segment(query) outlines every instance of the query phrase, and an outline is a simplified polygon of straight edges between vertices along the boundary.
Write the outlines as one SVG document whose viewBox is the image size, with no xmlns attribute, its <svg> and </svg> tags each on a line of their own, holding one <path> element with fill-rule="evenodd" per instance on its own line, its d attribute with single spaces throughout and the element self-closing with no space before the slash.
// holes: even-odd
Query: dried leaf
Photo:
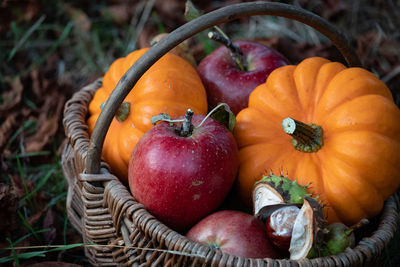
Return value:
<svg viewBox="0 0 400 267">
<path fill-rule="evenodd" d="M 344 4 L 342 0 L 329 0 L 325 1 L 321 1 L 324 3 L 324 6 L 321 8 L 322 12 L 321 16 L 327 19 L 332 19 L 332 18 L 337 16 L 346 11 L 347 11 L 347 7 L 346 4 Z"/>
<path fill-rule="evenodd" d="M 192 66 L 196 68 L 197 67 L 197 63 L 194 57 L 190 48 L 189 40 L 185 40 L 177 46 L 170 50 L 169 52 L 179 56 L 183 58 L 189 62 Z M 150 44 L 153 45 L 168 35 L 168 33 L 160 33 L 162 34 L 158 34 L 151 39 Z"/>
<path fill-rule="evenodd" d="M 43 233 L 45 244 L 53 244 L 56 238 L 56 229 L 54 225 L 54 222 L 55 220 L 53 211 L 50 208 L 46 213 L 46 214 L 43 220 L 43 229 L 49 228 L 50 230 Z"/>
<path fill-rule="evenodd" d="M 20 21 L 30 22 L 36 19 L 40 14 L 42 7 L 42 0 L 28 1 L 20 1 L 8 0 L 0 1 L 0 18 L 2 19 L 0 25 L 0 34 L 9 30 L 9 26 L 11 22 L 22 22 Z M 15 12 L 9 12 L 13 10 Z M 18 16 L 15 15 L 18 14 Z"/>
<path fill-rule="evenodd" d="M 10 175 L 8 175 L 11 181 L 11 184 L 15 193 L 19 199 L 23 198 L 26 194 L 26 190 L 27 189 L 28 192 L 32 191 L 35 186 L 33 182 L 29 180 L 26 180 L 24 185 L 22 181 L 20 176 L 8 174 Z M 27 188 L 25 190 L 25 184 Z"/>
<path fill-rule="evenodd" d="M 333 17 L 337 16 L 346 11 L 347 11 L 347 7 L 343 0 L 328 0 L 322 1 L 304 0 L 300 0 L 299 2 L 300 6 L 317 14 L 327 19 L 333 19 Z"/>
<path fill-rule="evenodd" d="M 4 102 L 0 104 L 0 112 L 7 112 L 14 107 L 20 103 L 21 101 L 23 89 L 24 89 L 21 81 L 19 77 L 14 78 L 12 81 L 10 77 L 5 77 L 5 82 L 10 85 L 10 90 L 6 92 L 2 95 L 3 101 Z"/>
<path fill-rule="evenodd" d="M 175 28 L 185 23 L 186 21 L 185 16 L 184 18 L 185 5 L 185 1 L 177 0 L 156 0 L 154 7 L 161 21 L 170 28 Z"/>
<path fill-rule="evenodd" d="M 18 114 L 16 112 L 12 112 L 6 117 L 4 122 L 0 125 L 0 150 L 1 152 L 6 145 L 9 139 L 8 138 L 12 135 L 15 130 L 15 126 L 20 122 L 17 122 L 17 118 L 16 120 Z"/>
<path fill-rule="evenodd" d="M 150 47 L 151 42 L 155 34 L 156 35 L 158 32 L 158 30 L 156 26 L 152 24 L 146 24 L 142 29 L 139 36 L 138 37 L 137 43 L 139 48 Z"/>
<path fill-rule="evenodd" d="M 62 8 L 70 15 L 75 24 L 81 31 L 88 34 L 91 28 L 91 21 L 87 14 L 81 9 L 78 9 L 73 7 L 68 4 L 61 4 Z"/>
<path fill-rule="evenodd" d="M 0 183 L 0 218 L 4 218 L 0 220 L 0 232 L 5 233 L 18 229 L 18 220 L 19 220 L 17 215 L 18 203 L 19 198 L 13 187 L 3 183 Z"/>
<path fill-rule="evenodd" d="M 33 225 L 37 223 L 40 218 L 41 218 L 45 211 L 45 209 L 41 209 L 43 210 L 40 210 L 28 218 L 27 217 L 27 222 L 31 225 Z"/>
<path fill-rule="evenodd" d="M 41 85 L 39 78 L 39 69 L 35 69 L 30 72 L 30 76 L 31 80 L 32 90 L 36 98 L 40 99 L 43 97 L 44 93 L 43 87 Z"/>
<path fill-rule="evenodd" d="M 58 124 L 64 104 L 65 100 L 65 96 L 59 94 L 59 93 L 55 91 L 45 99 L 45 102 L 40 111 L 40 114 L 37 123 L 39 128 L 37 132 L 32 136 L 26 139 L 26 146 L 25 148 L 26 152 L 37 152 L 42 150 L 44 146 L 48 143 L 51 137 L 57 132 L 59 124 Z"/>
<path fill-rule="evenodd" d="M 110 16 L 113 21 L 120 24 L 129 23 L 129 21 L 135 8 L 136 4 L 134 3 L 121 3 L 119 4 L 112 5 L 102 8 L 101 13 L 105 16 Z"/>
</svg>

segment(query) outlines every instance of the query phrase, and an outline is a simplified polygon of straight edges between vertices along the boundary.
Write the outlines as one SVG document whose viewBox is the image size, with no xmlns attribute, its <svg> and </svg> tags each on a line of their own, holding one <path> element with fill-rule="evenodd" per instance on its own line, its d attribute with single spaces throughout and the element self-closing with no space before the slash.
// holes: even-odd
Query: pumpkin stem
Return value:
<svg viewBox="0 0 400 267">
<path fill-rule="evenodd" d="M 115 118 L 118 120 L 116 121 L 123 122 L 127 118 L 130 112 L 131 103 L 129 102 L 123 102 L 118 109 L 115 115 Z"/>
<path fill-rule="evenodd" d="M 213 40 L 221 43 L 227 47 L 230 50 L 231 56 L 233 60 L 237 66 L 241 71 L 245 71 L 246 67 L 243 62 L 244 62 L 243 58 L 243 53 L 240 47 L 232 42 L 230 39 L 217 32 L 213 31 L 212 31 L 208 33 L 208 37 Z"/>
<path fill-rule="evenodd" d="M 194 126 L 192 123 L 192 119 L 194 112 L 190 109 L 188 109 L 185 114 L 184 120 L 181 127 L 179 131 L 179 135 L 183 137 L 188 137 L 192 134 L 194 127 Z"/>
<path fill-rule="evenodd" d="M 323 130 L 320 126 L 313 124 L 306 124 L 302 122 L 295 120 L 291 118 L 287 118 L 282 121 L 282 127 L 284 132 L 292 136 L 292 143 L 295 148 L 300 151 L 310 153 L 318 151 L 322 147 L 323 143 Z"/>
</svg>

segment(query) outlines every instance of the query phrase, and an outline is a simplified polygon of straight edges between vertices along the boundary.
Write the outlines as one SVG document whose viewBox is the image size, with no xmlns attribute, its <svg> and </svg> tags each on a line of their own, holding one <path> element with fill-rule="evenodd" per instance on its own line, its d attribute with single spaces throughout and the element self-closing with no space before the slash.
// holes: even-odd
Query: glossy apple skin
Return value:
<svg viewBox="0 0 400 267">
<path fill-rule="evenodd" d="M 247 71 L 241 71 L 236 65 L 232 59 L 230 52 L 225 46 L 221 46 L 204 58 L 200 63 L 197 70 L 207 91 L 208 104 L 210 109 L 214 107 L 221 102 L 227 103 L 230 107 L 232 112 L 236 115 L 239 111 L 248 106 L 249 94 L 259 85 L 265 82 L 270 73 L 277 68 L 288 64 L 289 62 L 285 57 L 275 50 L 259 43 L 244 41 L 233 42 L 242 49 L 244 60 L 249 67 Z"/>
<path fill-rule="evenodd" d="M 224 210 L 213 213 L 203 219 L 190 229 L 186 235 L 191 240 L 214 248 L 218 248 L 225 252 L 239 257 L 254 258 L 280 258 L 281 254 L 279 250 L 275 247 L 272 244 L 269 240 L 263 223 L 252 215 L 240 211 L 228 210 Z"/>
<path fill-rule="evenodd" d="M 148 131 L 138 142 L 131 157 L 128 174 L 130 190 L 134 197 L 146 207 L 148 211 L 161 221 L 173 229 L 180 232 L 185 231 L 202 218 L 216 209 L 222 202 L 231 188 L 236 177 L 238 166 L 238 151 L 236 142 L 230 131 L 220 123 L 209 117 L 202 126 L 194 130 L 190 137 L 182 137 L 176 134 L 175 130 L 178 124 L 171 126 L 165 122 L 159 123 Z M 195 115 L 192 122 L 196 127 L 205 116 Z"/>
</svg>

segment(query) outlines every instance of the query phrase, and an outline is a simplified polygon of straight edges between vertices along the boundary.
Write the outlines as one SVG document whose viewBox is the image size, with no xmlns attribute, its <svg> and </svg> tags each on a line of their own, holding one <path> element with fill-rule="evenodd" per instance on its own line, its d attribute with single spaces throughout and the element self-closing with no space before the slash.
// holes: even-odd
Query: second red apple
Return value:
<svg viewBox="0 0 400 267">
<path fill-rule="evenodd" d="M 220 46 L 201 61 L 197 69 L 200 76 L 207 91 L 208 103 L 210 109 L 214 107 L 220 102 L 227 103 L 230 107 L 231 111 L 236 115 L 240 110 L 248 106 L 249 94 L 259 85 L 265 82 L 269 74 L 275 69 L 289 63 L 287 59 L 277 51 L 273 49 L 258 43 L 246 41 L 233 42 L 242 49 L 242 55 L 244 70 L 240 69 L 232 58 L 230 50 L 224 46 Z"/>
</svg>

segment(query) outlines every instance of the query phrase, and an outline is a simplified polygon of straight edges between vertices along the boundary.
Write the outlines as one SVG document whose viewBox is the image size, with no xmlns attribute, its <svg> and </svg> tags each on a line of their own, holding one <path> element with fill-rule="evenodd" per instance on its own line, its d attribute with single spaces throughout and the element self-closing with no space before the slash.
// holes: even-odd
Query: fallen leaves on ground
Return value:
<svg viewBox="0 0 400 267">
<path fill-rule="evenodd" d="M 17 215 L 18 201 L 20 198 L 16 192 L 15 193 L 14 187 L 0 182 L 0 218 L 2 218 L 0 221 L 0 232 L 7 236 L 11 237 L 11 232 L 18 228 L 18 217 Z"/>
</svg>

